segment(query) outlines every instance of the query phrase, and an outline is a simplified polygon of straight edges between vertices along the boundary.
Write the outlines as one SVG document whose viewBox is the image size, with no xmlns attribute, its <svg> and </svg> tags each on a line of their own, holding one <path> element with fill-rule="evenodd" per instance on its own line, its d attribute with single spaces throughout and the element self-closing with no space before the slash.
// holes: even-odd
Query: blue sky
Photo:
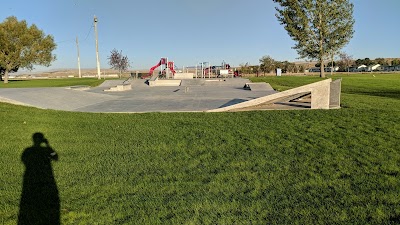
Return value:
<svg viewBox="0 0 400 225">
<path fill-rule="evenodd" d="M 134 69 L 146 69 L 157 63 L 160 57 L 167 57 L 180 67 L 194 65 L 199 62 L 208 61 L 214 64 L 220 64 L 223 60 L 232 65 L 237 66 L 242 63 L 258 64 L 258 59 L 267 54 L 277 60 L 298 61 L 296 51 L 291 48 L 294 44 L 284 29 L 278 22 L 275 16 L 275 4 L 270 0 L 115 0 L 111 1 L 101 0 L 7 0 L 0 5 L 0 22 L 9 16 L 15 16 L 20 20 L 25 20 L 30 24 L 34 23 L 47 34 L 53 35 L 57 44 L 55 52 L 57 59 L 49 69 L 77 68 L 77 52 L 75 39 L 78 35 L 80 41 L 81 63 L 82 68 L 96 68 L 95 39 L 93 24 L 94 15 L 98 16 L 99 52 L 102 68 L 108 68 L 107 59 L 112 49 L 122 50 L 124 55 L 128 56 Z M 400 0 L 350 0 L 354 4 L 355 32 L 354 37 L 343 50 L 356 58 L 400 57 L 400 50 L 398 43 L 400 32 L 398 25 L 400 4 Z"/>
</svg>

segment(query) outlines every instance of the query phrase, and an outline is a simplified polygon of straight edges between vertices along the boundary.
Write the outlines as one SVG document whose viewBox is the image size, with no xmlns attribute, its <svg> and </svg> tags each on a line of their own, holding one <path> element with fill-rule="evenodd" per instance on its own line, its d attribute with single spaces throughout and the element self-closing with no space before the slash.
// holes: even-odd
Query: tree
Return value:
<svg viewBox="0 0 400 225">
<path fill-rule="evenodd" d="M 5 73 L 5 68 L 4 68 L 0 66 L 0 81 L 3 81 L 2 77 Z M 19 68 L 17 67 L 13 68 L 8 72 L 17 72 Z"/>
<path fill-rule="evenodd" d="M 395 59 L 391 61 L 391 65 L 393 66 L 400 65 L 400 60 L 399 59 Z"/>
<path fill-rule="evenodd" d="M 366 58 L 364 59 L 357 59 L 355 62 L 355 63 L 357 66 L 364 65 L 369 66 L 375 63 L 371 60 L 369 59 L 371 58 Z"/>
<path fill-rule="evenodd" d="M 297 68 L 297 72 L 302 73 L 304 73 L 305 69 L 305 66 L 303 65 L 298 65 Z"/>
<path fill-rule="evenodd" d="M 349 73 L 349 69 L 350 67 L 353 63 L 353 59 L 351 55 L 350 55 L 345 52 L 340 52 L 339 55 L 340 60 L 345 67 L 348 73 Z"/>
<path fill-rule="evenodd" d="M 353 15 L 353 4 L 346 0 L 272 0 L 280 5 L 276 9 L 277 13 L 276 16 L 278 20 L 288 33 L 289 35 L 296 43 L 293 49 L 296 49 L 301 58 L 307 58 L 313 60 L 319 60 L 321 67 L 320 76 L 325 78 L 323 61 L 329 58 L 329 54 L 338 51 L 348 43 L 352 37 L 354 32 L 353 28 L 354 22 Z"/>
<path fill-rule="evenodd" d="M 121 78 L 122 74 L 122 72 L 126 71 L 130 66 L 130 63 L 128 57 L 122 55 L 122 49 L 119 53 L 116 49 L 111 50 L 111 54 L 108 58 L 109 62 L 108 62 L 112 69 L 118 70 L 119 74 L 119 78 Z"/>
<path fill-rule="evenodd" d="M 355 60 L 355 65 L 358 66 L 363 65 L 364 64 L 364 60 L 362 59 L 359 59 Z"/>
<path fill-rule="evenodd" d="M 250 72 L 250 68 L 249 63 L 244 63 L 246 64 L 240 64 L 240 70 L 242 74 L 249 74 Z"/>
<path fill-rule="evenodd" d="M 339 53 L 335 51 L 331 51 L 333 52 L 330 52 L 329 57 L 330 57 L 330 61 L 327 66 L 331 68 L 330 70 L 331 76 L 332 76 L 336 66 L 336 64 L 334 60 L 336 55 Z"/>
<path fill-rule="evenodd" d="M 364 60 L 364 64 L 367 66 L 369 66 L 375 63 L 369 58 L 365 58 Z"/>
<path fill-rule="evenodd" d="M 276 67 L 273 69 L 280 68 L 282 69 L 282 73 L 289 73 L 294 71 L 295 64 L 293 63 L 291 63 L 287 61 L 281 61 L 283 62 L 278 62 L 276 63 Z"/>
<path fill-rule="evenodd" d="M 385 59 L 383 58 L 377 58 L 373 61 L 377 64 L 383 65 L 387 65 L 387 63 Z"/>
<path fill-rule="evenodd" d="M 253 65 L 255 66 L 250 66 L 250 68 L 251 72 L 255 74 L 257 78 L 259 76 L 260 66 L 258 65 Z"/>
<path fill-rule="evenodd" d="M 43 31 L 38 29 L 34 24 L 28 27 L 26 20 L 18 21 L 17 18 L 12 16 L 5 19 L 5 21 L 0 24 L 0 67 L 4 69 L 4 83 L 8 83 L 8 73 L 17 68 L 22 68 L 33 69 L 33 65 L 38 65 L 49 66 L 57 58 L 51 53 L 56 47 L 53 37 L 50 35 L 45 35 Z"/>
<path fill-rule="evenodd" d="M 326 65 L 329 67 L 336 67 L 337 65 L 338 64 L 334 61 L 332 62 L 330 62 Z"/>
<path fill-rule="evenodd" d="M 265 73 L 269 73 L 276 68 L 276 61 L 271 57 L 267 55 L 268 56 L 264 56 L 259 60 L 260 64 L 260 68 L 261 70 L 264 74 L 265 76 Z"/>
</svg>

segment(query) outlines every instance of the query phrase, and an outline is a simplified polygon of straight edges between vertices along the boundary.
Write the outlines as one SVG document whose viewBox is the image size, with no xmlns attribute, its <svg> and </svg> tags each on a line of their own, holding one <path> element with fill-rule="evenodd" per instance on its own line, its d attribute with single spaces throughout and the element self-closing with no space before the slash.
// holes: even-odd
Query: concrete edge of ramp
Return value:
<svg viewBox="0 0 400 225">
<path fill-rule="evenodd" d="M 330 99 L 331 99 L 330 95 L 332 79 L 329 78 L 325 80 L 298 87 L 281 92 L 247 101 L 233 105 L 215 109 L 205 111 L 208 112 L 224 112 L 255 106 L 268 102 L 270 102 L 284 97 L 288 97 L 294 95 L 304 92 L 310 92 L 312 97 L 311 100 L 311 109 L 330 109 Z M 340 90 L 339 93 L 334 93 L 340 95 Z"/>
<path fill-rule="evenodd" d="M 123 84 L 123 80 L 106 80 L 98 86 L 96 87 L 103 88 L 107 88 L 119 85 L 122 85 Z"/>
<path fill-rule="evenodd" d="M 17 105 L 32 107 L 39 108 L 41 107 L 32 106 L 32 105 L 21 102 L 14 100 L 6 98 L 0 96 L 0 102 L 12 104 Z"/>
<path fill-rule="evenodd" d="M 170 79 L 162 80 L 158 79 L 154 81 L 149 80 L 151 81 L 149 81 L 149 85 L 150 87 L 161 86 L 181 86 L 181 81 L 183 80 L 176 80 Z"/>
<path fill-rule="evenodd" d="M 272 91 L 274 90 L 270 84 L 268 83 L 263 82 L 259 83 L 246 83 L 244 88 L 252 91 Z"/>
</svg>

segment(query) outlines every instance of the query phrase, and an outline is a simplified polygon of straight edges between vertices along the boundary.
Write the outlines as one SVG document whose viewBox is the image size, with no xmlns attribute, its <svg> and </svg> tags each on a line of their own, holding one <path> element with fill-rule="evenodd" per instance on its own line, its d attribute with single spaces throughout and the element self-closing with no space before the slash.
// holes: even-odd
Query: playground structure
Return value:
<svg viewBox="0 0 400 225">
<path fill-rule="evenodd" d="M 176 72 L 174 69 L 174 61 L 168 61 L 168 57 L 164 57 L 160 59 L 160 61 L 155 66 L 151 67 L 149 72 L 149 76 L 152 76 L 155 69 L 159 67 L 160 67 L 160 74 L 158 75 L 164 76 L 168 79 L 173 78 Z"/>
<path fill-rule="evenodd" d="M 191 68 L 194 69 L 194 74 L 190 73 L 188 69 L 185 74 L 185 68 L 182 68 L 182 71 L 175 71 L 175 65 L 174 61 L 168 61 L 168 57 L 162 57 L 158 63 L 154 66 L 150 68 L 148 75 L 141 78 L 155 80 L 161 77 L 168 79 L 187 79 L 200 78 L 204 79 L 209 78 L 221 78 L 236 77 L 240 74 L 228 64 L 224 61 L 219 65 L 213 65 L 209 62 L 202 62 Z M 160 67 L 158 74 L 154 74 L 154 71 Z"/>
<path fill-rule="evenodd" d="M 234 75 L 234 71 L 229 64 L 228 64 L 223 61 L 220 66 L 212 66 L 210 62 L 203 62 L 199 63 L 200 69 L 196 64 L 196 70 L 195 74 L 196 78 L 208 78 L 233 77 Z"/>
</svg>

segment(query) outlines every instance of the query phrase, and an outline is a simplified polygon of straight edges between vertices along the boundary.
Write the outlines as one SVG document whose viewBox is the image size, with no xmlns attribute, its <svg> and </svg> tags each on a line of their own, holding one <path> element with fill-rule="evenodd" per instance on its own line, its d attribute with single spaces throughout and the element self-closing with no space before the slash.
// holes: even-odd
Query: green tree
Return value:
<svg viewBox="0 0 400 225">
<path fill-rule="evenodd" d="M 364 61 L 364 65 L 369 66 L 374 64 L 374 62 L 369 58 L 365 58 Z"/>
<path fill-rule="evenodd" d="M 12 16 L 5 19 L 0 25 L 0 67 L 4 68 L 4 83 L 8 83 L 8 76 L 9 72 L 16 68 L 22 68 L 33 69 L 33 65 L 38 65 L 49 66 L 57 58 L 51 53 L 56 47 L 53 37 L 50 35 L 45 35 L 43 31 L 38 29 L 34 24 L 28 27 L 26 20 L 18 21 L 16 17 Z"/>
<path fill-rule="evenodd" d="M 295 64 L 293 63 L 291 63 L 287 61 L 284 61 L 276 63 L 276 67 L 273 69 L 280 68 L 282 69 L 282 73 L 290 73 L 294 72 L 295 66 Z"/>
<path fill-rule="evenodd" d="M 329 67 L 333 67 L 331 66 L 336 67 L 337 63 L 334 61 L 332 62 L 328 62 L 327 66 Z"/>
<path fill-rule="evenodd" d="M 276 61 L 271 57 L 267 55 L 268 56 L 264 56 L 259 60 L 260 64 L 260 69 L 264 74 L 265 76 L 265 73 L 270 73 L 272 71 L 276 68 Z"/>
<path fill-rule="evenodd" d="M 250 66 L 251 73 L 253 73 L 258 77 L 259 76 L 260 66 L 258 65 L 253 65 L 255 66 Z"/>
<path fill-rule="evenodd" d="M 300 73 L 304 73 L 305 71 L 305 66 L 303 65 L 298 65 L 297 67 L 297 71 Z"/>
<path fill-rule="evenodd" d="M 122 51 L 119 52 L 115 49 L 114 48 L 111 52 L 111 54 L 108 58 L 109 62 L 108 62 L 112 69 L 118 70 L 119 74 L 119 78 L 121 78 L 122 74 L 122 72 L 126 71 L 130 66 L 130 63 L 128 57 L 122 55 Z"/>
<path fill-rule="evenodd" d="M 357 66 L 364 65 L 369 66 L 375 63 L 373 62 L 375 61 L 370 60 L 370 58 L 366 58 L 362 59 L 357 59 L 355 62 L 355 63 Z"/>
<path fill-rule="evenodd" d="M 394 59 L 393 61 L 392 59 L 391 65 L 393 66 L 400 65 L 400 60 L 398 59 Z"/>
<path fill-rule="evenodd" d="M 4 68 L 0 66 L 0 81 L 3 81 L 2 76 L 3 76 L 5 72 L 5 68 Z M 8 72 L 17 72 L 19 68 L 17 67 L 13 68 Z"/>
<path fill-rule="evenodd" d="M 321 69 L 320 76 L 325 78 L 323 61 L 329 58 L 329 54 L 333 52 L 337 52 L 347 44 L 352 37 L 354 32 L 353 28 L 354 22 L 353 15 L 353 4 L 346 0 L 272 0 L 280 5 L 276 8 L 278 21 L 282 24 L 289 35 L 296 43 L 293 48 L 296 49 L 301 58 L 306 58 L 314 60 L 318 60 L 321 64 Z"/>
<path fill-rule="evenodd" d="M 250 68 L 249 63 L 244 63 L 246 64 L 240 64 L 240 70 L 242 74 L 249 74 L 250 72 Z"/>
<path fill-rule="evenodd" d="M 387 63 L 385 59 L 383 58 L 377 58 L 373 61 L 377 64 L 383 65 L 387 65 Z"/>
<path fill-rule="evenodd" d="M 362 59 L 358 59 L 356 60 L 355 61 L 355 65 L 357 66 L 364 65 L 364 60 Z"/>
</svg>

